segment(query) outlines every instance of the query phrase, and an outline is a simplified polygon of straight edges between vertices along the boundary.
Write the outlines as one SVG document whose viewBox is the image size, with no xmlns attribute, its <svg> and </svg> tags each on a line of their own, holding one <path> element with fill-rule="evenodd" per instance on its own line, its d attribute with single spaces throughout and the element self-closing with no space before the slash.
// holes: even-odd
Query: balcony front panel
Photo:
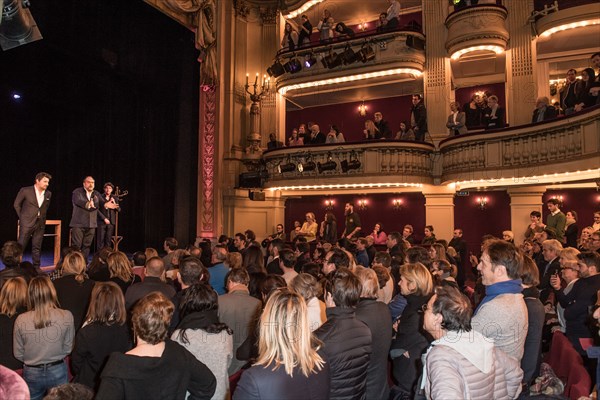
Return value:
<svg viewBox="0 0 600 400">
<path fill-rule="evenodd" d="M 535 31 L 543 39 L 564 31 L 570 31 L 574 29 L 578 30 L 578 36 L 587 29 L 592 28 L 591 35 L 593 38 L 595 35 L 595 46 L 598 42 L 598 32 L 600 32 L 600 3 L 596 2 L 592 4 L 581 5 L 573 7 L 565 8 L 559 4 L 558 9 L 552 12 L 540 14 L 537 18 L 535 24 Z"/>
<path fill-rule="evenodd" d="M 600 179 L 600 114 L 600 108 L 594 108 L 586 112 L 544 123 L 529 125 L 491 132 L 470 134 L 444 140 L 440 144 L 440 151 L 442 158 L 442 182 L 463 182 L 463 186 L 501 186 L 523 184 L 562 182 L 575 180 Z M 528 182 L 519 182 L 522 177 L 527 177 Z"/>
<path fill-rule="evenodd" d="M 458 59 L 462 55 L 470 52 L 487 51 L 493 51 L 497 53 L 503 52 L 506 48 L 507 43 L 509 39 L 509 34 L 506 27 L 507 10 L 502 6 L 491 4 L 485 4 L 468 7 L 455 11 L 448 16 L 445 23 L 448 30 L 446 45 L 448 55 L 454 59 Z"/>
<path fill-rule="evenodd" d="M 350 188 L 354 185 L 367 188 L 384 187 L 411 187 L 433 183 L 432 174 L 434 146 L 427 143 L 422 143 L 395 141 L 379 141 L 322 145 L 306 147 L 294 147 L 282 148 L 266 152 L 263 156 L 269 175 L 265 188 L 284 188 L 289 191 L 293 187 L 299 190 L 324 189 L 328 187 Z M 315 162 L 315 169 L 307 171 L 305 167 L 309 161 Z M 335 167 L 325 171 L 328 160 L 335 162 Z M 280 172 L 282 166 L 293 165 L 288 172 Z M 345 161 L 351 166 L 346 172 L 342 169 Z M 301 163 L 305 168 L 297 168 Z"/>
</svg>

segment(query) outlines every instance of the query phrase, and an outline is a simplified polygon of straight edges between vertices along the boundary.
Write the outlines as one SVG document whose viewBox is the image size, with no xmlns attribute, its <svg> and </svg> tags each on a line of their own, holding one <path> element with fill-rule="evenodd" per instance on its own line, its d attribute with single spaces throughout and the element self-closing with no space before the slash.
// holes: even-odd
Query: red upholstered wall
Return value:
<svg viewBox="0 0 600 400">
<path fill-rule="evenodd" d="M 337 125 L 345 137 L 346 141 L 358 141 L 363 140 L 363 136 L 364 122 L 368 119 L 373 120 L 373 114 L 378 111 L 383 113 L 384 120 L 388 121 L 392 133 L 398 132 L 400 121 L 410 121 L 410 110 L 412 106 L 411 99 L 411 94 L 389 98 L 370 100 L 364 100 L 367 107 L 367 114 L 364 118 L 358 114 L 358 107 L 362 102 L 345 103 L 301 109 L 301 110 L 286 112 L 286 142 L 289 137 L 293 128 L 298 127 L 300 123 L 306 123 L 311 121 L 319 125 L 320 129 L 326 134 L 329 130 L 329 125 Z"/>
<path fill-rule="evenodd" d="M 455 99 L 461 104 L 461 108 L 465 104 L 469 103 L 472 95 L 479 91 L 483 92 L 488 91 L 497 96 L 499 101 L 499 105 L 502 107 L 506 107 L 505 94 L 505 83 L 497 83 L 493 84 L 489 84 L 474 86 L 470 87 L 460 88 L 455 91 Z"/>
<path fill-rule="evenodd" d="M 331 199 L 335 201 L 333 212 L 337 218 L 338 232 L 340 237 L 344 229 L 344 207 L 346 202 L 354 202 L 355 210 L 360 216 L 363 230 L 370 234 L 375 223 L 381 223 L 386 234 L 395 230 L 401 231 L 405 224 L 412 224 L 420 239 L 425 222 L 425 197 L 420 193 L 400 193 L 398 194 L 337 195 L 327 196 L 307 196 L 300 198 L 291 198 L 286 201 L 285 218 L 285 227 L 287 234 L 292 229 L 294 220 L 304 222 L 306 212 L 314 212 L 320 225 L 325 213 L 325 199 Z M 402 210 L 393 210 L 392 199 L 401 198 L 403 202 Z M 357 204 L 359 199 L 367 199 L 367 210 L 358 210 Z"/>
</svg>

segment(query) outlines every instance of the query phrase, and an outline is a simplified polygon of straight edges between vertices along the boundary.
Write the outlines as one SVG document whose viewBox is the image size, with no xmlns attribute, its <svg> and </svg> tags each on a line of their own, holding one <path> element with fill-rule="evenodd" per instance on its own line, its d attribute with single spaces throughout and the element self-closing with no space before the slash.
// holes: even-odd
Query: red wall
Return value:
<svg viewBox="0 0 600 400">
<path fill-rule="evenodd" d="M 563 205 L 560 209 L 565 213 L 572 210 L 578 214 L 578 219 L 579 233 L 584 227 L 593 225 L 593 213 L 596 211 L 600 211 L 600 191 L 591 188 L 589 189 L 552 190 L 548 190 L 543 196 L 544 205 L 543 208 L 543 214 L 544 222 L 549 213 L 546 206 L 546 201 L 555 196 L 563 196 Z"/>
<path fill-rule="evenodd" d="M 382 99 L 368 100 L 364 100 L 367 107 L 367 114 L 364 118 L 358 114 L 358 106 L 363 102 L 355 102 L 307 108 L 301 110 L 286 112 L 286 142 L 290 135 L 293 128 L 297 128 L 299 124 L 311 121 L 319 125 L 321 131 L 328 134 L 330 125 L 337 125 L 344 135 L 346 141 L 359 141 L 364 139 L 363 132 L 364 126 L 364 122 L 369 119 L 373 120 L 373 114 L 378 111 L 382 113 L 384 120 L 388 121 L 389 126 L 394 135 L 399 129 L 400 121 L 410 121 L 410 110 L 412 106 L 411 94 L 408 95 Z"/>
<path fill-rule="evenodd" d="M 494 84 L 490 84 L 475 86 L 470 87 L 460 88 L 455 91 L 455 98 L 461 105 L 461 107 L 470 102 L 471 97 L 475 92 L 482 91 L 482 92 L 489 91 L 493 94 L 497 96 L 499 101 L 499 105 L 502 107 L 506 107 L 505 94 L 505 83 L 496 83 Z"/>
</svg>

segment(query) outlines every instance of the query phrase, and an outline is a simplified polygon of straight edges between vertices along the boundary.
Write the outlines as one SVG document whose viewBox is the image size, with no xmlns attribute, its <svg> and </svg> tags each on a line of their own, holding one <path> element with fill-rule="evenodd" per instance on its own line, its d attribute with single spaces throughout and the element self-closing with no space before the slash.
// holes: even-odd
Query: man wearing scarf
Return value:
<svg viewBox="0 0 600 400">
<path fill-rule="evenodd" d="M 475 311 L 472 321 L 473 329 L 489 339 L 493 339 L 495 346 L 520 362 L 523 355 L 524 347 L 528 326 L 528 315 L 522 292 L 520 273 L 522 258 L 514 244 L 498 240 L 488 242 L 477 268 L 481 275 L 483 284 L 486 288 L 486 295 Z"/>
</svg>

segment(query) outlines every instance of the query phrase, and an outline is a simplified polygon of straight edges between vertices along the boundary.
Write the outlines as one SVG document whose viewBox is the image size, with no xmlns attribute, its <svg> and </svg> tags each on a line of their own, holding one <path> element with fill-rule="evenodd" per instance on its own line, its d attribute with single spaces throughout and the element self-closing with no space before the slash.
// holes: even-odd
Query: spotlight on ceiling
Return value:
<svg viewBox="0 0 600 400">
<path fill-rule="evenodd" d="M 317 60 L 316 56 L 313 53 L 305 55 L 305 59 L 304 64 L 306 68 L 311 68 L 315 63 L 316 65 Z"/>
<path fill-rule="evenodd" d="M 286 72 L 293 74 L 300 72 L 302 69 L 302 65 L 300 61 L 296 58 L 292 58 L 291 60 L 284 64 L 284 68 Z"/>
<path fill-rule="evenodd" d="M 0 47 L 4 50 L 8 50 L 18 46 L 42 39 L 42 36 L 32 15 L 28 8 L 30 4 L 29 0 L 6 0 L 0 1 L 0 5 L 5 4 L 1 7 L 2 11 L 0 19 Z"/>
<path fill-rule="evenodd" d="M 329 152 L 327 158 L 329 160 L 323 163 L 319 162 L 318 161 L 317 165 L 319 173 L 323 173 L 325 171 L 335 170 L 337 167 L 337 162 L 333 161 L 331 152 Z"/>
<path fill-rule="evenodd" d="M 342 60 L 345 66 L 346 65 L 352 64 L 360 60 L 361 58 L 360 52 L 354 52 L 351 47 L 347 46 L 343 53 L 341 55 Z"/>
<path fill-rule="evenodd" d="M 299 163 L 297 167 L 298 171 L 302 173 L 305 172 L 310 172 L 315 170 L 316 168 L 317 167 L 315 162 L 311 161 L 308 161 L 304 163 Z"/>
<path fill-rule="evenodd" d="M 368 45 L 363 45 L 363 46 L 359 52 L 360 56 L 360 60 L 364 63 L 365 63 L 374 59 L 375 57 L 375 51 L 372 46 Z"/>
<path fill-rule="evenodd" d="M 274 64 L 267 69 L 267 72 L 271 77 L 276 78 L 284 74 L 285 72 L 284 66 L 283 66 L 279 60 L 276 60 Z"/>
</svg>

